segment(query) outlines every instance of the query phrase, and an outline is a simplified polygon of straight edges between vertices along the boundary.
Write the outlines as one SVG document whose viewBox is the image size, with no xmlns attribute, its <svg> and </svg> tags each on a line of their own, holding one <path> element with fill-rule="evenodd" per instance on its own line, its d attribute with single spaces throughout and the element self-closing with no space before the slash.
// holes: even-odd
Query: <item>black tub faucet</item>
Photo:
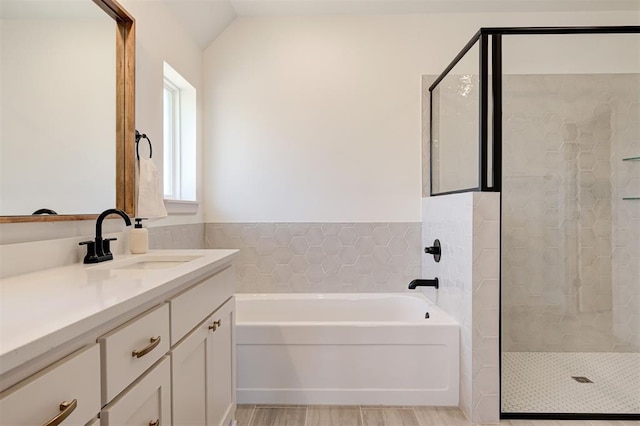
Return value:
<svg viewBox="0 0 640 426">
<path fill-rule="evenodd" d="M 106 217 L 112 214 L 117 214 L 123 218 L 127 226 L 132 225 L 129 216 L 122 210 L 112 208 L 106 210 L 99 215 L 96 221 L 96 235 L 94 241 L 85 241 L 78 243 L 81 245 L 87 245 L 87 253 L 84 258 L 84 263 L 86 264 L 97 263 L 114 259 L 110 249 L 110 242 L 117 239 L 115 238 L 102 239 L 102 223 Z"/>
<path fill-rule="evenodd" d="M 434 279 L 416 279 L 410 282 L 408 288 L 413 290 L 414 289 L 419 286 L 428 286 L 435 287 L 437 290 L 439 287 L 439 281 L 437 277 Z"/>
</svg>

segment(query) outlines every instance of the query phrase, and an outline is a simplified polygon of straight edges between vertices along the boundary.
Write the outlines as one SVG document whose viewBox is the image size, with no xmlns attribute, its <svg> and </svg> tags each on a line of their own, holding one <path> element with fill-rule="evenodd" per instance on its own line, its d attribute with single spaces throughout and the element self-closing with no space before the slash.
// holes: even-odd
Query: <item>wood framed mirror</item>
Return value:
<svg viewBox="0 0 640 426">
<path fill-rule="evenodd" d="M 104 12 L 116 23 L 115 35 L 115 58 L 115 89 L 112 94 L 116 98 L 109 100 L 111 104 L 115 103 L 115 131 L 110 133 L 115 139 L 115 147 L 109 146 L 110 153 L 115 152 L 115 160 L 105 159 L 116 170 L 110 170 L 104 184 L 108 185 L 111 181 L 116 190 L 110 190 L 111 195 L 107 195 L 108 200 L 101 200 L 102 205 L 122 209 L 131 216 L 135 215 L 135 157 L 134 152 L 135 130 L 135 20 L 116 0 L 86 0 L 90 5 L 92 1 Z M 57 214 L 34 214 L 23 209 L 16 213 L 5 215 L 4 208 L 0 213 L 0 223 L 39 222 L 86 220 L 94 220 L 104 208 L 100 207 L 87 212 L 64 211 Z M 43 187 L 48 175 L 53 180 L 60 169 L 65 167 L 68 175 L 71 167 L 59 165 L 52 161 L 47 163 L 49 170 L 45 170 L 45 178 L 39 177 Z M 17 191 L 23 193 L 25 198 L 31 196 L 29 188 L 35 186 L 23 185 L 20 179 L 7 179 L 3 174 L 3 180 L 12 181 Z M 78 182 L 98 182 L 102 176 L 94 176 L 85 172 L 78 172 L 73 178 Z M 92 152 L 91 141 L 97 135 L 85 134 L 87 164 L 97 159 L 91 158 Z M 82 197 L 70 184 L 60 185 L 60 191 L 65 191 L 73 197 Z M 20 157 L 8 160 L 20 165 L 28 163 L 29 159 Z M 46 12 L 53 15 L 61 13 L 55 10 L 56 5 Z M 74 132 L 72 122 L 66 125 L 70 134 Z M 0 204 L 5 202 L 3 194 L 4 190 L 0 195 Z M 53 206 L 44 205 L 39 207 L 55 210 Z M 32 142 L 27 138 L 21 149 L 25 150 L 24 145 Z M 89 116 L 94 111 L 90 110 L 85 112 Z M 113 117 L 112 109 L 107 116 Z M 82 58 L 88 63 L 91 58 Z M 32 150 L 36 152 L 37 148 L 30 146 Z M 11 86 L 5 82 L 4 87 Z M 72 117 L 78 121 L 82 118 Z M 70 39 L 73 44 L 77 40 Z M 6 90 L 2 90 L 4 98 Z"/>
</svg>

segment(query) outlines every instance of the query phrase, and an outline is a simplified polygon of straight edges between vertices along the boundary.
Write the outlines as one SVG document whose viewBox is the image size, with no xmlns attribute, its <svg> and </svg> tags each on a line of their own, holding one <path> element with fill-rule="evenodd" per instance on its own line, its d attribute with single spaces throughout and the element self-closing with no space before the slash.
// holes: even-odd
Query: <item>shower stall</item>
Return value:
<svg viewBox="0 0 640 426">
<path fill-rule="evenodd" d="M 469 191 L 492 191 L 501 193 L 500 340 L 501 418 L 640 419 L 640 27 L 566 27 L 558 28 L 482 28 L 430 87 L 430 196 Z"/>
</svg>

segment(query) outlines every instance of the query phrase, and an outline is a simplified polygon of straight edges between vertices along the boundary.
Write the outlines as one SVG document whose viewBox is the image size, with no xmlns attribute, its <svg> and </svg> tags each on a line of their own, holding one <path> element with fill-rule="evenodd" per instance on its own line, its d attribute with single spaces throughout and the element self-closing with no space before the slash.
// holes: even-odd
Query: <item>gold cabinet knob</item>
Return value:
<svg viewBox="0 0 640 426">
<path fill-rule="evenodd" d="M 207 328 L 212 331 L 216 331 L 219 326 L 220 328 L 221 324 L 221 320 L 217 320 L 213 322 L 214 323 Z"/>
</svg>

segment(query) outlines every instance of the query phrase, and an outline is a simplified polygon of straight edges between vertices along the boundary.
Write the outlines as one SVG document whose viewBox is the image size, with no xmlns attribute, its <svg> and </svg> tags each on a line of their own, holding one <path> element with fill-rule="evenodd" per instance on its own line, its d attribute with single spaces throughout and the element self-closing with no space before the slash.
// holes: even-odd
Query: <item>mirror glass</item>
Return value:
<svg viewBox="0 0 640 426">
<path fill-rule="evenodd" d="M 40 209 L 50 209 L 61 215 L 95 214 L 116 205 L 116 22 L 91 0 L 54 1 L 0 0 L 0 216 L 29 215 Z"/>
</svg>

